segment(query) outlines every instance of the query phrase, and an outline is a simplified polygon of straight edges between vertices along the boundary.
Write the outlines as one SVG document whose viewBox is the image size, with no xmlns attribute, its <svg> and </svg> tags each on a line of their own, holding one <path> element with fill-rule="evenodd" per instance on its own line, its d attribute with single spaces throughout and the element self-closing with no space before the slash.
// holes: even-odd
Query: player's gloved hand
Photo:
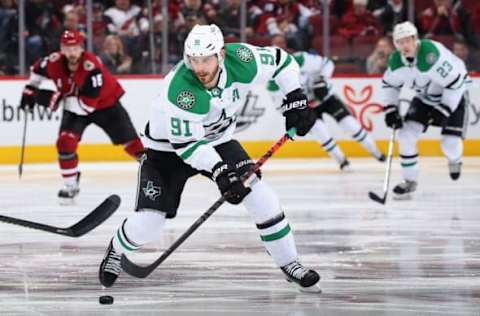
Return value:
<svg viewBox="0 0 480 316">
<path fill-rule="evenodd" d="M 398 129 L 403 127 L 403 121 L 401 116 L 396 105 L 388 105 L 384 107 L 385 117 L 385 122 L 387 126 L 393 129 Z"/>
<path fill-rule="evenodd" d="M 440 105 L 433 107 L 430 113 L 431 119 L 434 122 L 438 123 L 442 127 L 446 125 L 449 118 L 452 112 L 450 108 L 449 107 L 442 104 L 438 104 Z"/>
<path fill-rule="evenodd" d="M 36 95 L 36 100 L 37 104 L 41 106 L 48 107 L 51 111 L 55 111 L 58 107 L 59 103 L 61 99 L 61 93 L 57 91 L 55 91 L 44 89 L 39 89 Z"/>
<path fill-rule="evenodd" d="M 22 92 L 22 96 L 20 102 L 20 108 L 25 111 L 32 111 L 35 105 L 36 101 L 35 97 L 37 93 L 38 89 L 35 86 L 31 85 L 26 85 L 23 90 Z"/>
<path fill-rule="evenodd" d="M 213 167 L 212 174 L 212 179 L 216 182 L 219 189 L 221 193 L 229 203 L 233 204 L 237 204 L 241 203 L 246 195 L 251 192 L 250 188 L 244 186 L 236 169 L 224 162 L 219 162 Z"/>
<path fill-rule="evenodd" d="M 321 77 L 316 81 L 314 82 L 312 87 L 314 94 L 319 101 L 323 101 L 324 99 L 327 95 L 329 91 L 327 82 L 325 81 L 323 77 Z"/>
<path fill-rule="evenodd" d="M 301 89 L 297 89 L 289 93 L 288 93 L 282 104 L 281 109 L 286 119 L 286 129 L 287 131 L 293 127 L 295 127 L 297 131 L 297 135 L 302 136 L 306 135 L 310 130 L 314 124 L 317 118 L 314 110 L 309 107 L 307 98 Z"/>
</svg>

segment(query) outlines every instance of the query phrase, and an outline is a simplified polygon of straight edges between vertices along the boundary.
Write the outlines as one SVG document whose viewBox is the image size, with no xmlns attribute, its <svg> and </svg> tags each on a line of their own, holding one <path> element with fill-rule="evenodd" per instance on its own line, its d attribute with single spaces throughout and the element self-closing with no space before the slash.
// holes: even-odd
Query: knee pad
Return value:
<svg viewBox="0 0 480 316">
<path fill-rule="evenodd" d="M 252 191 L 247 195 L 243 201 L 244 206 L 246 207 L 249 213 L 256 223 L 263 223 L 274 217 L 281 212 L 280 203 L 278 198 L 274 191 L 263 181 L 258 181 L 252 185 Z"/>
<path fill-rule="evenodd" d="M 408 155 L 417 154 L 416 144 L 418 139 L 422 133 L 424 127 L 421 123 L 410 121 L 408 121 L 404 123 L 404 125 L 398 132 L 398 137 L 400 145 L 400 153 L 404 155 Z"/>
<path fill-rule="evenodd" d="M 447 157 L 450 161 L 459 161 L 463 154 L 463 140 L 461 137 L 449 135 L 443 135 L 441 142 L 441 147 L 443 152 Z"/>
<path fill-rule="evenodd" d="M 142 245 L 146 243 L 155 241 L 160 240 L 166 220 L 166 213 L 148 209 L 141 209 L 136 212 L 131 216 L 127 219 L 123 226 L 126 235 L 129 240 L 138 245 Z"/>
<path fill-rule="evenodd" d="M 353 116 L 349 115 L 344 117 L 338 122 L 341 127 L 346 131 L 351 134 L 354 139 L 358 139 L 361 135 L 363 138 L 364 134 L 363 132 L 364 130 L 360 124 Z"/>
<path fill-rule="evenodd" d="M 57 151 L 60 153 L 67 153 L 71 154 L 76 152 L 80 138 L 81 137 L 77 134 L 73 132 L 69 131 L 61 131 L 56 143 Z"/>
</svg>

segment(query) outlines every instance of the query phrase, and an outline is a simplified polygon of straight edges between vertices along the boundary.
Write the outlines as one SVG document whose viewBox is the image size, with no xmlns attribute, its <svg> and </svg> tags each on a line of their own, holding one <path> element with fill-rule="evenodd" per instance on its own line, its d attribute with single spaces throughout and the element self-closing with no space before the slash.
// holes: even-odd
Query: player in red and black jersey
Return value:
<svg viewBox="0 0 480 316">
<path fill-rule="evenodd" d="M 104 66 L 96 55 L 83 49 L 84 39 L 82 34 L 76 31 L 65 31 L 61 38 L 61 50 L 38 60 L 31 68 L 30 82 L 24 88 L 20 104 L 21 108 L 31 110 L 35 104 L 48 107 L 54 112 L 61 103 L 63 106 L 63 114 L 58 138 L 56 144 L 59 157 L 59 162 L 65 186 L 59 191 L 58 196 L 64 201 L 71 201 L 79 192 L 79 176 L 77 150 L 78 144 L 85 129 L 89 124 L 94 123 L 105 131 L 114 144 L 122 144 L 126 152 L 133 157 L 138 159 L 143 152 L 144 148 L 135 130 L 128 114 L 118 99 L 125 93 L 120 84 Z M 57 91 L 53 91 L 39 88 L 41 83 L 45 79 L 51 79 L 57 87 Z"/>
</svg>

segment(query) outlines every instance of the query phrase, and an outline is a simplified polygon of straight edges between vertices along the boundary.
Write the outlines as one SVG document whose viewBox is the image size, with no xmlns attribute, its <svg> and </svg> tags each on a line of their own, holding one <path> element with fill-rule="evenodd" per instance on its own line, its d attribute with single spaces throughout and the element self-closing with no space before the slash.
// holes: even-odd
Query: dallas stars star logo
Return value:
<svg viewBox="0 0 480 316">
<path fill-rule="evenodd" d="M 240 47 L 236 49 L 236 53 L 239 58 L 244 62 L 248 63 L 249 62 L 253 59 L 253 54 L 248 48 L 244 47 Z"/>
<path fill-rule="evenodd" d="M 143 188 L 144 195 L 148 198 L 154 201 L 161 193 L 160 187 L 154 185 L 153 181 L 148 181 L 146 187 Z"/>
<path fill-rule="evenodd" d="M 176 100 L 179 107 L 186 110 L 192 109 L 195 103 L 195 97 L 192 92 L 188 91 L 183 91 L 179 93 Z"/>
</svg>

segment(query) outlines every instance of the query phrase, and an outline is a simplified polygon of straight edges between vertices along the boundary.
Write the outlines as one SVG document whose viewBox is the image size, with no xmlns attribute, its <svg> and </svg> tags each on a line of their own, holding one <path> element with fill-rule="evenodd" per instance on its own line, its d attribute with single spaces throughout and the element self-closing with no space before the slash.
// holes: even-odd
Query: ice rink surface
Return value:
<svg viewBox="0 0 480 316">
<path fill-rule="evenodd" d="M 480 315 L 480 158 L 465 158 L 462 178 L 457 182 L 450 181 L 445 160 L 440 158 L 422 158 L 419 188 L 414 201 L 388 201 L 385 207 L 370 201 L 367 196 L 369 189 L 381 193 L 385 166 L 371 159 L 351 159 L 353 173 L 341 173 L 332 160 L 271 160 L 264 169 L 264 179 L 272 185 L 280 197 L 286 214 L 291 223 L 303 263 L 316 269 L 321 274 L 323 294 L 302 294 L 285 281 L 282 274 L 265 252 L 253 223 L 241 206 L 224 205 L 179 249 L 148 278 L 140 280 L 123 274 L 112 289 L 102 290 L 96 275 L 106 246 L 116 228 L 133 209 L 136 189 L 136 163 L 120 163 L 82 164 L 81 192 L 74 206 L 58 206 L 56 195 L 61 182 L 56 165 L 26 165 L 23 180 L 18 180 L 16 166 L 0 166 L 0 214 L 66 227 L 78 221 L 110 194 L 115 193 L 122 197 L 121 207 L 110 219 L 93 231 L 78 239 L 59 236 L 0 222 L 0 315 L 284 315 L 295 316 L 320 315 Z M 162 242 L 147 247 L 132 259 L 138 262 L 151 262 L 218 198 L 217 187 L 204 178 L 195 177 L 187 184 L 177 218 L 168 222 Z M 112 295 L 116 299 L 113 305 L 98 305 L 99 295 Z M 400 180 L 398 160 L 393 163 L 392 186 Z"/>
</svg>

